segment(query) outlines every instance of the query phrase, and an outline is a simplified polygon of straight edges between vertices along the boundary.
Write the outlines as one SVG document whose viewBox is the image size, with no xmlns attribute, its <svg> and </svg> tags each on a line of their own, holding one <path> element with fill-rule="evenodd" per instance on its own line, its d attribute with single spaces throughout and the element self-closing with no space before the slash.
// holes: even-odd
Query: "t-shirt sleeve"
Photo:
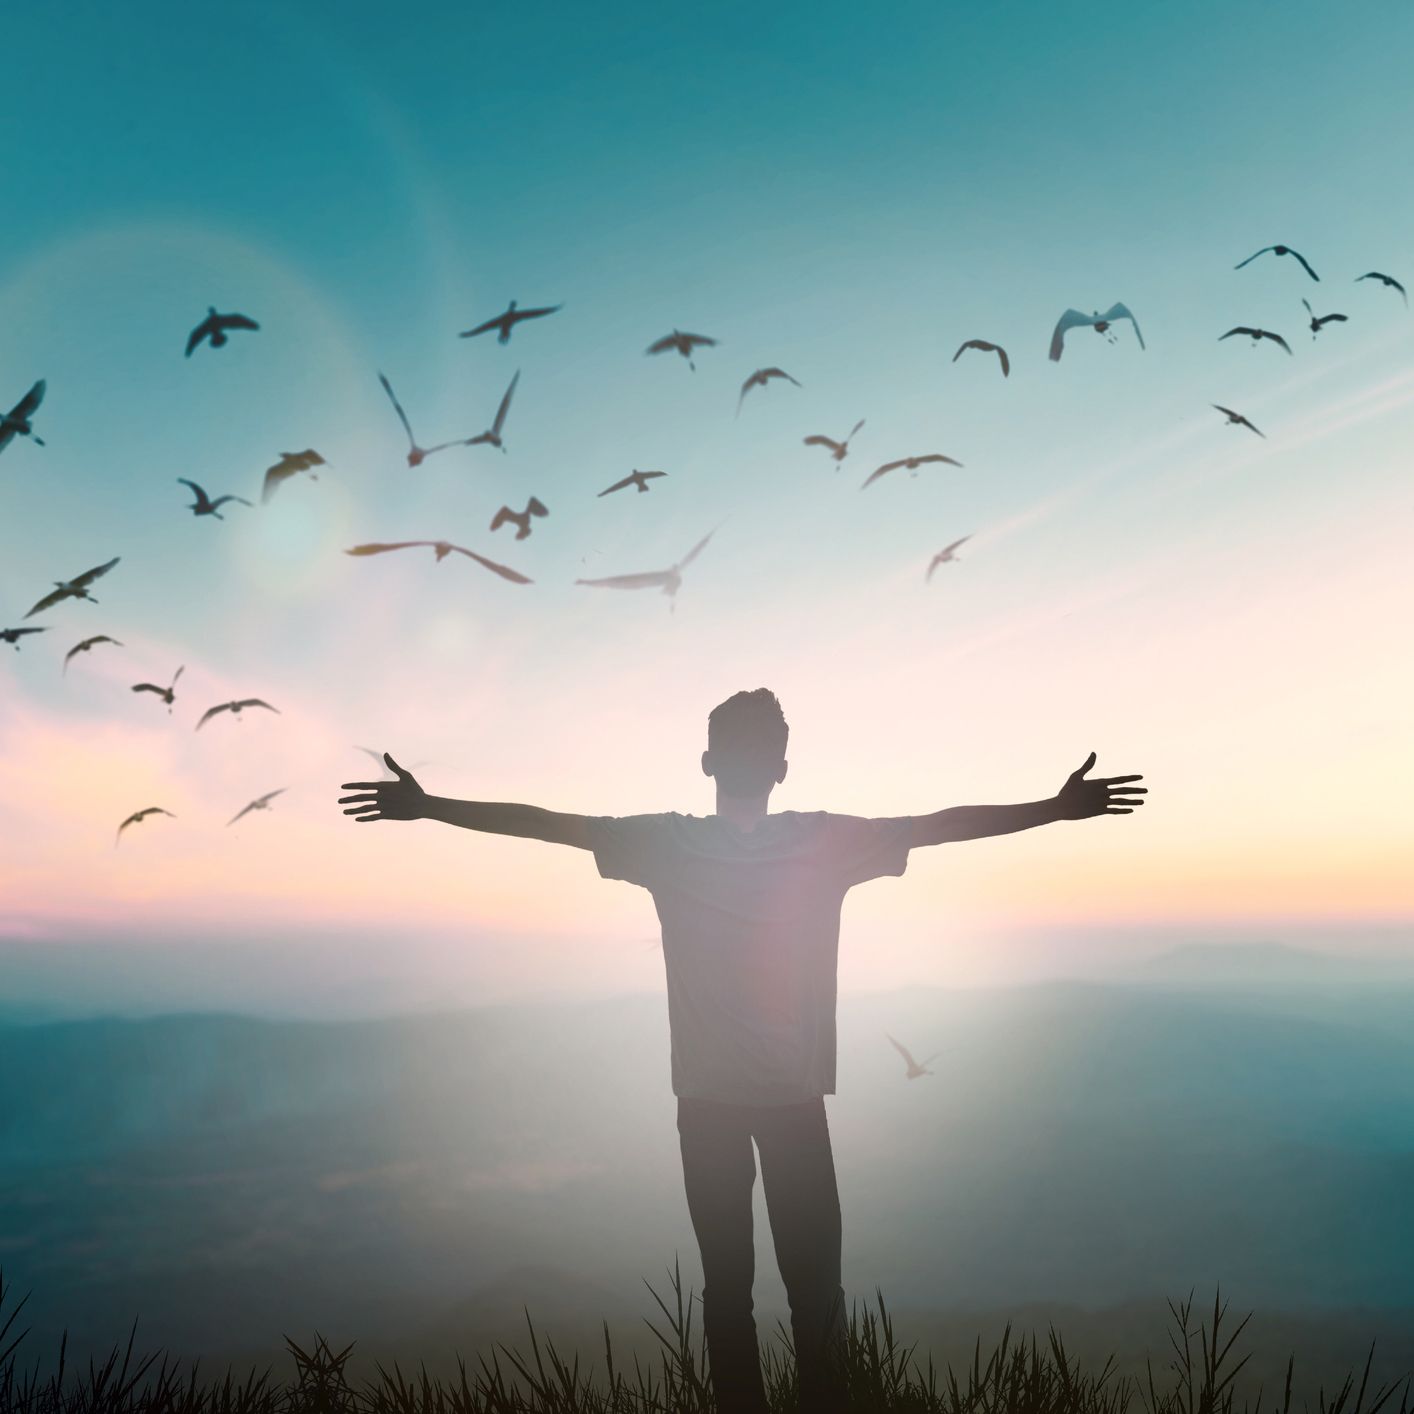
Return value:
<svg viewBox="0 0 1414 1414">
<path fill-rule="evenodd" d="M 907 865 L 913 821 L 911 817 L 872 818 L 824 813 L 821 835 L 821 855 L 826 868 L 846 888 L 878 877 L 903 875 Z"/>
<path fill-rule="evenodd" d="M 672 816 L 668 814 L 647 814 L 620 817 L 608 816 L 587 817 L 590 845 L 601 877 L 629 882 L 651 889 L 659 876 L 668 852 Z"/>
</svg>

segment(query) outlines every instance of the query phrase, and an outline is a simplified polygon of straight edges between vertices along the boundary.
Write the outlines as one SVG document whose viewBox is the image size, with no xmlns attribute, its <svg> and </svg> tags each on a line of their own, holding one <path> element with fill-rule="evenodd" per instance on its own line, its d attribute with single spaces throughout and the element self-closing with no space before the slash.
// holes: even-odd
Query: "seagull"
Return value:
<svg viewBox="0 0 1414 1414">
<path fill-rule="evenodd" d="M 247 707 L 260 707 L 278 713 L 280 711 L 261 699 L 250 698 L 237 700 L 216 705 L 205 712 L 198 722 L 195 730 L 199 730 L 209 719 L 223 711 L 230 711 L 233 715 L 238 717 L 240 712 Z"/>
<path fill-rule="evenodd" d="M 952 361 L 956 362 L 963 352 L 969 349 L 975 349 L 987 352 L 995 352 L 998 356 L 1004 377 L 1009 376 L 1009 358 L 1004 348 L 997 344 L 983 339 L 969 339 L 962 344 L 956 352 Z"/>
<path fill-rule="evenodd" d="M 465 440 L 463 445 L 472 446 L 485 443 L 498 447 L 504 454 L 505 450 L 501 437 L 503 427 L 520 375 L 518 370 L 510 383 L 497 410 L 491 429 Z"/>
<path fill-rule="evenodd" d="M 764 387 L 771 378 L 784 378 L 800 388 L 799 382 L 779 367 L 771 367 L 757 370 L 743 383 L 739 396 L 737 416 L 746 395 L 753 387 Z"/>
<path fill-rule="evenodd" d="M 98 602 L 88 591 L 88 587 L 95 580 L 105 574 L 120 561 L 118 556 L 108 562 L 87 571 L 70 581 L 55 581 L 56 588 L 34 605 L 24 617 L 29 617 L 69 597 L 87 599 L 91 602 Z"/>
<path fill-rule="evenodd" d="M 208 306 L 208 316 L 190 333 L 186 347 L 186 358 L 190 356 L 203 339 L 209 339 L 212 348 L 220 348 L 229 341 L 226 331 L 232 329 L 258 330 L 259 324 L 240 313 L 218 314 L 215 308 Z"/>
<path fill-rule="evenodd" d="M 1399 290 L 1407 308 L 1408 304 L 1407 291 L 1401 282 L 1383 273 L 1371 271 L 1357 278 L 1356 282 L 1369 279 L 1375 279 L 1383 283 L 1386 287 Z M 36 386 L 42 390 L 42 383 Z M 0 441 L 0 447 L 4 442 Z"/>
<path fill-rule="evenodd" d="M 1266 436 L 1252 424 L 1247 417 L 1221 405 L 1212 404 L 1212 407 L 1226 415 L 1227 423 L 1233 425 L 1245 426 L 1261 438 Z"/>
<path fill-rule="evenodd" d="M 1058 322 L 1053 333 L 1049 354 L 1051 361 L 1059 361 L 1062 355 L 1064 338 L 1067 331 L 1074 327 L 1088 325 L 1101 334 L 1106 334 L 1112 323 L 1120 319 L 1128 319 L 1132 324 L 1141 349 L 1146 348 L 1141 333 L 1133 315 L 1125 305 L 1117 302 L 1102 315 L 1097 312 L 1088 316 L 1072 308 L 1066 310 Z M 1115 342 L 1112 335 L 1110 341 Z"/>
<path fill-rule="evenodd" d="M 803 444 L 807 446 L 823 446 L 829 448 L 833 459 L 838 463 L 842 462 L 848 453 L 849 443 L 861 428 L 866 424 L 862 418 L 854 426 L 849 434 L 841 443 L 823 435 L 816 434 L 803 438 Z"/>
<path fill-rule="evenodd" d="M 510 507 L 504 505 L 498 510 L 491 523 L 490 528 L 493 533 L 503 524 L 512 523 L 517 526 L 516 540 L 526 539 L 531 532 L 531 516 L 546 517 L 549 511 L 536 497 L 531 496 L 524 511 L 513 512 Z"/>
<path fill-rule="evenodd" d="M 1314 337 L 1318 335 L 1324 325 L 1330 322 L 1347 322 L 1347 316 L 1340 313 L 1333 313 L 1317 317 L 1308 301 L 1303 298 L 1302 302 L 1310 317 L 1310 328 Z"/>
<path fill-rule="evenodd" d="M 715 533 L 715 529 L 700 541 L 678 562 L 666 570 L 621 575 L 592 579 L 576 579 L 575 583 L 579 585 L 627 589 L 658 588 L 673 600 L 682 583 L 681 571 L 689 565 L 707 544 Z"/>
<path fill-rule="evenodd" d="M 630 475 L 614 483 L 609 487 L 597 494 L 597 499 L 634 484 L 640 494 L 648 491 L 647 480 L 664 477 L 668 474 L 660 470 L 639 471 L 635 468 Z"/>
<path fill-rule="evenodd" d="M 29 627 L 7 628 L 0 630 L 0 642 L 13 644 L 17 652 L 19 649 L 19 638 L 24 635 L 48 631 L 47 627 L 36 626 Z"/>
<path fill-rule="evenodd" d="M 673 348 L 688 360 L 690 369 L 694 371 L 693 350 L 695 346 L 716 346 L 718 341 L 714 338 L 691 333 L 687 333 L 674 329 L 671 334 L 657 340 L 645 350 L 645 355 L 657 355 Z"/>
<path fill-rule="evenodd" d="M 269 802 L 289 788 L 280 788 L 265 794 L 249 803 L 226 823 L 228 827 L 233 824 L 249 812 L 259 810 L 266 810 L 270 809 Z"/>
<path fill-rule="evenodd" d="M 355 746 L 356 749 L 370 756 L 385 773 L 384 779 L 394 780 L 398 778 L 388 771 L 383 759 L 383 753 L 363 746 Z M 414 771 L 423 766 L 430 764 L 427 760 L 414 761 L 407 769 Z"/>
<path fill-rule="evenodd" d="M 1254 346 L 1263 339 L 1270 339 L 1281 347 L 1290 355 L 1292 351 L 1286 341 L 1280 335 L 1249 326 L 1237 326 L 1218 337 L 1219 341 L 1240 334 L 1250 335 L 1254 342 Z"/>
<path fill-rule="evenodd" d="M 911 1081 L 922 1076 L 935 1074 L 925 1068 L 931 1061 L 937 1058 L 937 1052 L 930 1056 L 920 1064 L 904 1046 L 890 1035 L 886 1037 L 903 1058 L 907 1064 L 906 1079 Z"/>
<path fill-rule="evenodd" d="M 226 494 L 212 500 L 201 486 L 187 478 L 176 478 L 178 482 L 189 487 L 196 498 L 195 503 L 189 507 L 195 516 L 212 515 L 219 519 L 225 519 L 220 515 L 219 507 L 229 501 L 234 501 L 249 507 L 253 504 L 244 498 L 231 494 Z"/>
<path fill-rule="evenodd" d="M 32 417 L 45 397 L 46 381 L 40 378 L 7 414 L 0 415 L 0 452 L 4 449 L 15 436 L 29 436 L 38 445 L 44 445 L 44 441 L 33 432 Z"/>
<path fill-rule="evenodd" d="M 961 468 L 964 464 L 948 456 L 940 454 L 927 454 L 892 461 L 884 464 L 875 469 L 861 486 L 861 490 L 892 470 L 903 466 L 913 472 L 921 465 L 931 463 L 945 463 Z"/>
<path fill-rule="evenodd" d="M 561 303 L 554 306 L 528 309 L 519 309 L 515 300 L 511 300 L 507 309 L 504 313 L 486 321 L 474 328 L 461 333 L 460 337 L 465 338 L 474 337 L 494 329 L 498 330 L 498 343 L 505 344 L 509 341 L 512 329 L 519 321 L 550 315 L 564 307 Z"/>
<path fill-rule="evenodd" d="M 276 489 L 286 480 L 302 471 L 311 471 L 312 480 L 318 477 L 312 471 L 313 467 L 327 464 L 322 456 L 311 448 L 297 453 L 282 453 L 279 462 L 266 469 L 262 490 L 262 503 L 268 502 Z"/>
<path fill-rule="evenodd" d="M 410 542 L 372 543 L 356 546 L 344 552 L 350 555 L 365 556 L 413 547 L 429 547 L 434 549 L 436 561 L 440 562 L 450 553 L 455 552 L 466 556 L 513 583 L 528 584 L 534 581 L 514 570 L 499 564 L 463 547 L 444 541 L 419 540 Z"/>
<path fill-rule="evenodd" d="M 63 664 L 63 672 L 66 673 L 69 661 L 77 654 L 81 652 L 87 652 L 97 643 L 108 642 L 118 646 L 124 646 L 121 642 L 107 635 L 96 635 L 83 640 L 68 651 L 65 656 Z"/>
<path fill-rule="evenodd" d="M 925 575 L 925 582 L 930 581 L 936 568 L 941 564 L 958 562 L 958 558 L 954 552 L 972 537 L 968 535 L 953 542 L 940 551 L 932 558 Z"/>
<path fill-rule="evenodd" d="M 1241 269 L 1262 254 L 1271 252 L 1279 256 L 1292 255 L 1302 266 L 1314 281 L 1319 281 L 1319 277 L 1314 270 L 1301 254 L 1288 246 L 1278 244 L 1263 248 L 1237 265 L 1233 269 Z"/>
<path fill-rule="evenodd" d="M 123 831 L 130 825 L 142 822 L 148 815 L 159 814 L 166 815 L 172 818 L 176 818 L 173 813 L 159 807 L 148 807 L 135 812 L 124 820 L 118 828 L 115 838 L 115 848 L 119 842 Z"/>
<path fill-rule="evenodd" d="M 407 458 L 409 467 L 416 467 L 428 456 L 434 453 L 462 443 L 461 438 L 435 445 L 430 448 L 422 448 L 416 443 L 409 421 L 386 376 L 380 371 L 378 376 L 406 432 L 409 442 L 409 450 Z"/>
<path fill-rule="evenodd" d="M 175 684 L 184 670 L 184 665 L 178 668 L 169 686 L 164 688 L 152 683 L 141 683 L 131 686 L 131 692 L 152 692 L 161 698 L 168 706 L 169 714 L 174 701 L 174 695 Z"/>
</svg>

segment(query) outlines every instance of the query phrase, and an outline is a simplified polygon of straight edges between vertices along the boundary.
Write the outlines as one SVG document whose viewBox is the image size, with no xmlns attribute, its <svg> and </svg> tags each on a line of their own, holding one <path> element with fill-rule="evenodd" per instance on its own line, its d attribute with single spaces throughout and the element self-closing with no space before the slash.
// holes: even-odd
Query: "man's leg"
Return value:
<svg viewBox="0 0 1414 1414">
<path fill-rule="evenodd" d="M 846 1326 L 841 1278 L 841 1212 L 823 1098 L 802 1104 L 757 1111 L 756 1137 L 761 1158 L 762 1177 L 776 1255 L 789 1300 L 800 1385 L 802 1414 L 833 1414 L 844 1408 L 842 1365 Z"/>
<path fill-rule="evenodd" d="M 704 1277 L 702 1300 L 704 1329 L 714 1390 L 721 1414 L 764 1414 L 766 1405 L 752 1301 L 754 1269 L 752 1194 L 756 1173 L 749 1120 L 740 1107 L 700 1100 L 678 1099 L 678 1123 L 688 1208 L 699 1246 Z"/>
</svg>

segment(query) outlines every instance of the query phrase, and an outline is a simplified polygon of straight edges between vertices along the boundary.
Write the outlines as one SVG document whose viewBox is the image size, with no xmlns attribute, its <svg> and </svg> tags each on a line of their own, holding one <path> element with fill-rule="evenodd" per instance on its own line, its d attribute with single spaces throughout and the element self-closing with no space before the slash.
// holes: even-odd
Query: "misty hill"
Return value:
<svg viewBox="0 0 1414 1414">
<path fill-rule="evenodd" d="M 524 1299 L 566 1328 L 641 1315 L 676 1251 L 688 1282 L 701 1286 L 680 1186 L 664 1002 L 654 996 L 585 1005 L 505 1007 L 427 1018 L 317 1024 L 208 1015 L 0 1026 L 0 1268 L 20 1291 L 32 1289 L 37 1340 L 68 1324 L 75 1349 L 109 1344 L 139 1314 L 148 1339 L 192 1354 L 271 1349 L 281 1332 L 318 1328 L 371 1342 L 441 1344 L 448 1333 L 518 1329 Z M 1414 990 L 1328 998 L 1317 988 L 1279 1005 L 1237 993 L 1059 983 L 1011 990 L 927 991 L 849 998 L 841 1003 L 840 1095 L 829 1103 L 846 1221 L 846 1287 L 862 1296 L 881 1286 L 895 1309 L 927 1314 L 1045 1302 L 1097 1308 L 1222 1287 L 1239 1308 L 1414 1308 L 1414 1208 Z M 907 1083 L 884 1030 L 937 1059 L 933 1076 Z M 760 1310 L 783 1309 L 759 1202 Z"/>
<path fill-rule="evenodd" d="M 1140 981 L 1223 987 L 1333 986 L 1363 988 L 1387 982 L 1414 988 L 1414 962 L 1406 958 L 1364 954 L 1345 955 L 1273 942 L 1184 943 L 1147 960 L 1135 971 Z"/>
</svg>

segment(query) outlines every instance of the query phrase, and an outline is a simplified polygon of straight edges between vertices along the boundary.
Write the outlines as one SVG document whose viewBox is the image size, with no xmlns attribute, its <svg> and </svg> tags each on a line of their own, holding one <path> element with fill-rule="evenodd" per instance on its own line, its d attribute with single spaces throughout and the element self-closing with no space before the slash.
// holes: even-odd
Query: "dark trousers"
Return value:
<svg viewBox="0 0 1414 1414">
<path fill-rule="evenodd" d="M 823 1098 L 784 1106 L 758 1107 L 679 1098 L 678 1119 L 687 1200 L 705 1274 L 702 1298 L 704 1329 L 713 1387 L 721 1414 L 758 1414 L 766 1409 L 752 1299 L 754 1268 L 752 1196 L 756 1172 L 752 1141 L 756 1142 L 776 1258 L 789 1300 L 803 1414 L 832 1414 L 843 1408 L 840 1368 L 845 1326 L 841 1271 L 841 1212 Z"/>
</svg>

